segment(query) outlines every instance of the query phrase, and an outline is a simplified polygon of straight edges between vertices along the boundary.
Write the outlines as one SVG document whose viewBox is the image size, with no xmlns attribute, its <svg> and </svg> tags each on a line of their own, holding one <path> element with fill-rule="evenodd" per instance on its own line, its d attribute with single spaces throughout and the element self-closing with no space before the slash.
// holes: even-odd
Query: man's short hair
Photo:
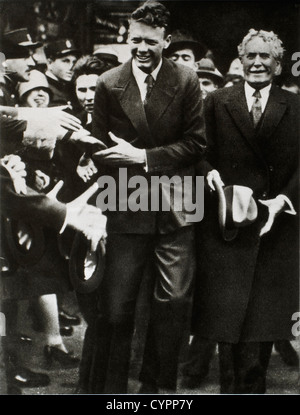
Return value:
<svg viewBox="0 0 300 415">
<path fill-rule="evenodd" d="M 76 63 L 73 69 L 74 73 L 73 78 L 75 81 L 79 76 L 84 75 L 90 75 L 94 74 L 99 76 L 106 71 L 112 67 L 105 62 L 94 56 L 88 55 L 85 56 L 82 56 Z"/>
<path fill-rule="evenodd" d="M 167 34 L 169 26 L 170 18 L 170 13 L 163 4 L 152 0 L 148 0 L 141 6 L 136 9 L 131 15 L 130 21 L 134 20 L 135 21 L 146 24 L 146 25 L 154 27 L 160 27 L 165 29 L 165 34 Z"/>
<path fill-rule="evenodd" d="M 258 37 L 262 38 L 265 42 L 270 44 L 271 45 L 271 49 L 273 56 L 277 61 L 281 61 L 283 57 L 284 51 L 284 49 L 282 45 L 282 42 L 278 37 L 273 31 L 267 32 L 269 31 L 250 29 L 248 33 L 244 38 L 242 42 L 238 47 L 239 58 L 244 57 L 246 44 L 251 40 L 256 37 Z"/>
</svg>

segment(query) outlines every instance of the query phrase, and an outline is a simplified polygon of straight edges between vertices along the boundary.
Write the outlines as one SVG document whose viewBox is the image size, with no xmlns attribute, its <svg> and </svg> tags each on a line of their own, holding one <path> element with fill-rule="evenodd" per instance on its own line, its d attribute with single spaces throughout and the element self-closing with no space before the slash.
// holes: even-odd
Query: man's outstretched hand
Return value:
<svg viewBox="0 0 300 415">
<path fill-rule="evenodd" d="M 146 164 L 146 153 L 144 149 L 139 149 L 135 147 L 131 144 L 124 140 L 115 136 L 112 132 L 108 132 L 109 135 L 112 141 L 116 143 L 116 145 L 112 147 L 99 151 L 93 154 L 93 158 L 106 164 L 116 166 L 122 166 L 140 164 Z"/>
<path fill-rule="evenodd" d="M 66 204 L 67 210 L 65 224 L 78 231 L 82 232 L 91 243 L 91 251 L 95 251 L 101 239 L 105 239 L 107 235 L 106 232 L 106 227 L 107 219 L 105 215 L 103 215 L 101 209 L 91 205 L 87 204 L 88 201 L 95 193 L 99 188 L 97 183 L 95 183 L 81 195 L 72 201 Z M 46 195 L 55 200 L 57 194 L 63 185 L 63 181 L 61 181 Z"/>
</svg>

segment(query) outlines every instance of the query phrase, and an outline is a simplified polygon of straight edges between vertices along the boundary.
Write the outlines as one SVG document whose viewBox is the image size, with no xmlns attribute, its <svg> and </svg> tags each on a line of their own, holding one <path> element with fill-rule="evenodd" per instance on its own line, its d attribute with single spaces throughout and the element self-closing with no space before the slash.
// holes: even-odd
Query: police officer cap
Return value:
<svg viewBox="0 0 300 415">
<path fill-rule="evenodd" d="M 61 39 L 56 41 L 55 41 L 48 44 L 45 48 L 45 53 L 48 59 L 49 58 L 60 58 L 60 57 L 72 54 L 72 55 L 79 56 L 80 52 L 79 51 L 76 47 L 72 39 Z"/>
<path fill-rule="evenodd" d="M 19 29 L 7 32 L 2 36 L 1 47 L 1 52 L 4 53 L 6 59 L 12 59 L 25 58 L 29 56 L 29 50 L 37 48 L 43 45 L 39 42 L 33 42 L 27 28 Z"/>
</svg>

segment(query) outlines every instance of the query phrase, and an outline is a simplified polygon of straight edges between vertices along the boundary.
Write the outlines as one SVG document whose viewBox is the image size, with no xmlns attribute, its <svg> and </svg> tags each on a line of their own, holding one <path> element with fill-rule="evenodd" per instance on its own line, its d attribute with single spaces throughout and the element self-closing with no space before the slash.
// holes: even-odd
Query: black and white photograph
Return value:
<svg viewBox="0 0 300 415">
<path fill-rule="evenodd" d="M 0 0 L 0 211 L 1 215 L 0 338 L 0 395 L 81 396 L 101 395 L 102 410 L 183 410 L 199 412 L 199 396 L 250 395 L 300 395 L 299 186 L 300 99 L 300 1 L 230 1 Z"/>
</svg>

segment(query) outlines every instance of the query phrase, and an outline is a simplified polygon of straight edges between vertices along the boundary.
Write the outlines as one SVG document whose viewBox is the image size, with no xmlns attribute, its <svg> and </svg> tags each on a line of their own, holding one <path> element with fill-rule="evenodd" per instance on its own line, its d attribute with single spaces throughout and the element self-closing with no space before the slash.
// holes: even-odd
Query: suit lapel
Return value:
<svg viewBox="0 0 300 415">
<path fill-rule="evenodd" d="M 164 113 L 173 100 L 178 88 L 177 85 L 177 79 L 176 72 L 174 68 L 167 59 L 164 58 L 163 61 L 162 66 L 159 72 L 152 92 L 147 105 L 147 119 L 151 129 L 152 129 Z"/>
<path fill-rule="evenodd" d="M 227 102 L 225 104 L 229 113 L 232 117 L 235 123 L 245 138 L 249 143 L 257 155 L 262 156 L 261 150 L 258 144 L 257 137 L 248 109 L 245 95 L 244 90 L 244 84 L 242 82 L 232 89 L 231 93 L 228 98 Z"/>
<path fill-rule="evenodd" d="M 115 93 L 119 100 L 121 106 L 123 110 L 130 120 L 132 124 L 136 130 L 139 137 L 149 146 L 149 143 L 155 145 L 154 141 L 149 128 L 143 104 L 141 100 L 140 93 L 138 86 L 132 73 L 131 60 L 124 64 L 118 80 L 115 87 L 113 88 L 113 92 Z"/>
<path fill-rule="evenodd" d="M 287 103 L 285 97 L 281 93 L 280 88 L 273 85 L 270 91 L 270 94 L 260 128 L 259 129 L 257 138 L 259 141 L 259 137 L 265 138 L 270 137 L 276 128 L 283 116 L 285 112 L 287 107 Z"/>
</svg>

